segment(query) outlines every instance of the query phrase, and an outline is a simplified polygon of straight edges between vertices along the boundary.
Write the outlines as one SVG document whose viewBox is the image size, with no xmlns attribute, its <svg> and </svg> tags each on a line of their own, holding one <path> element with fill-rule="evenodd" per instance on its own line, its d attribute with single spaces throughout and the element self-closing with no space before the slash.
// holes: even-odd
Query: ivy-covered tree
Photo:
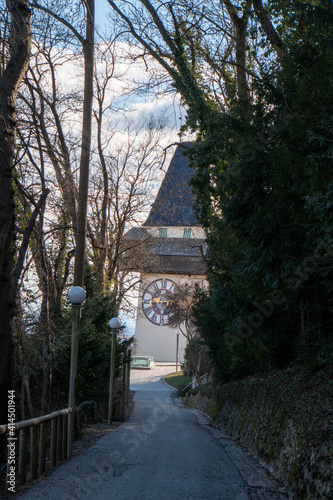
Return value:
<svg viewBox="0 0 333 500">
<path fill-rule="evenodd" d="M 14 202 L 13 175 L 15 144 L 17 127 L 16 110 L 16 101 L 18 89 L 26 70 L 29 58 L 31 45 L 30 21 L 31 11 L 26 0 L 7 0 L 5 9 L 1 8 L 0 14 L 3 27 L 10 25 L 10 30 L 2 30 L 0 63 L 1 67 L 0 74 L 0 198 L 1 202 L 0 217 L 0 341 L 1 348 L 0 353 L 0 422 L 7 422 L 7 410 L 8 392 L 11 388 L 12 372 L 12 319 L 14 311 L 14 303 L 11 291 L 11 275 L 14 267 L 13 254 L 15 207 Z M 2 439 L 0 443 L 0 451 L 2 452 L 6 440 Z"/>
<path fill-rule="evenodd" d="M 325 2 L 320 7 L 304 2 L 284 2 L 282 21 L 280 27 L 287 50 L 280 64 L 268 63 L 261 75 L 252 84 L 255 99 L 250 103 L 246 112 L 235 106 L 222 117 L 220 130 L 215 133 L 215 143 L 218 147 L 220 158 L 213 162 L 205 161 L 198 151 L 194 159 L 199 165 L 199 174 L 194 184 L 199 195 L 202 220 L 206 227 L 209 247 L 208 265 L 211 288 L 208 300 L 216 321 L 214 330 L 203 329 L 202 333 L 213 350 L 216 346 L 217 337 L 228 358 L 228 364 L 215 360 L 227 377 L 231 371 L 237 375 L 287 363 L 296 356 L 315 359 L 315 355 L 332 344 L 331 333 L 333 317 L 330 296 L 332 289 L 332 179 L 331 175 L 332 149 L 332 97 L 330 75 L 332 71 L 333 57 L 330 42 L 332 31 Z M 198 322 L 208 313 L 200 306 L 198 310 Z M 205 187 L 208 194 L 202 188 L 202 175 L 206 175 Z M 272 2 L 271 6 L 278 10 L 279 2 Z"/>
<path fill-rule="evenodd" d="M 171 3 L 140 1 L 144 8 L 133 15 L 134 6 L 119 8 L 114 1 L 107 0 L 123 21 L 129 32 L 170 75 L 187 108 L 187 128 L 197 133 L 197 140 L 187 155 L 196 171 L 193 187 L 196 194 L 198 218 L 205 228 L 209 251 L 207 258 L 209 292 L 197 302 L 196 314 L 201 333 L 208 345 L 221 377 L 226 378 L 285 364 L 314 351 L 318 354 L 329 345 L 333 318 L 330 297 L 332 286 L 332 180 L 330 167 L 332 160 L 332 29 L 332 10 L 330 1 L 316 2 L 299 0 L 279 1 L 224 1 L 207 6 L 195 1 Z M 144 27 L 149 18 L 150 33 Z"/>
</svg>

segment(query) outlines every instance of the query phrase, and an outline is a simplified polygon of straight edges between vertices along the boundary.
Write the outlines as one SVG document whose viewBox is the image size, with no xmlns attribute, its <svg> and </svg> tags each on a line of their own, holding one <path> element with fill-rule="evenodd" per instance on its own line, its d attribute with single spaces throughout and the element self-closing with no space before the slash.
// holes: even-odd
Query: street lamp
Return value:
<svg viewBox="0 0 333 500">
<path fill-rule="evenodd" d="M 72 456 L 72 449 L 75 413 L 75 394 L 77 373 L 78 359 L 79 333 L 79 324 L 80 320 L 81 306 L 86 297 L 86 293 L 84 289 L 78 286 L 75 286 L 69 291 L 68 296 L 72 306 L 72 334 L 71 357 L 70 370 L 69 393 L 69 399 L 68 406 L 73 410 L 68 416 L 68 429 L 67 452 L 67 456 Z"/>
<path fill-rule="evenodd" d="M 111 354 L 110 371 L 109 394 L 108 417 L 108 423 L 110 424 L 112 423 L 113 403 L 113 383 L 115 367 L 115 359 L 116 341 L 116 337 L 117 331 L 121 325 L 119 319 L 114 317 L 109 322 L 109 326 L 111 330 Z"/>
</svg>

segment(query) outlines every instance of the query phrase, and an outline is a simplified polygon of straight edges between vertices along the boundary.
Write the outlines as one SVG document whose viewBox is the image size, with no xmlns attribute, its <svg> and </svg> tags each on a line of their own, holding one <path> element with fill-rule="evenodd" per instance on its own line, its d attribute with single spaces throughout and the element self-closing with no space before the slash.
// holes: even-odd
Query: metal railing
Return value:
<svg viewBox="0 0 333 500">
<path fill-rule="evenodd" d="M 194 380 L 192 380 L 192 381 L 180 390 L 180 395 L 182 395 L 189 386 L 190 386 L 197 382 Z M 208 372 L 206 373 L 200 377 L 200 380 L 208 375 Z"/>
<path fill-rule="evenodd" d="M 8 442 L 7 478 L 10 477 L 10 464 L 16 464 L 16 457 L 10 457 L 11 449 L 10 443 L 15 442 L 15 449 L 18 450 L 18 485 L 25 485 L 27 478 L 28 462 L 29 464 L 29 479 L 34 480 L 40 475 L 44 473 L 46 468 L 46 459 L 49 458 L 49 463 L 51 467 L 56 466 L 57 462 L 67 458 L 67 443 L 68 421 L 68 414 L 72 412 L 72 408 L 66 408 L 40 417 L 15 423 L 9 427 L 8 425 L 0 425 L 0 434 L 7 434 Z M 9 437 L 9 431 L 11 436 L 19 430 L 19 438 L 13 437 Z M 30 430 L 30 439 L 28 439 L 28 430 Z M 8 481 L 6 489 L 8 490 Z"/>
</svg>

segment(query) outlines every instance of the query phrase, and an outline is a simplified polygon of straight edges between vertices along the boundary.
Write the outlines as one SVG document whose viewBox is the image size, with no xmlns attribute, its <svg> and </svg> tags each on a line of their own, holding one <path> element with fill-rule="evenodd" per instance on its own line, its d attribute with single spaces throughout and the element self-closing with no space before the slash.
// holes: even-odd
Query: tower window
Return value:
<svg viewBox="0 0 333 500">
<path fill-rule="evenodd" d="M 164 238 L 168 237 L 167 236 L 167 228 L 159 228 L 159 237 Z"/>
<path fill-rule="evenodd" d="M 183 233 L 183 238 L 191 238 L 191 228 L 184 228 Z"/>
</svg>

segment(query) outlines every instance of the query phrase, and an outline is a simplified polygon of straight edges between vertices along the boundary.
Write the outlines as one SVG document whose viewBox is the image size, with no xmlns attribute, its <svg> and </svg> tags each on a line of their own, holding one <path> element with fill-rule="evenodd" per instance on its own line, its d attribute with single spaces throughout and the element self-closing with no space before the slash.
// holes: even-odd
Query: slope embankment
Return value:
<svg viewBox="0 0 333 500">
<path fill-rule="evenodd" d="M 210 416 L 215 426 L 223 429 L 234 438 L 240 441 L 281 480 L 289 485 L 296 498 L 307 500 L 320 499 L 333 499 L 333 363 L 326 364 L 309 369 L 294 366 L 284 370 L 258 376 L 252 376 L 240 381 L 232 382 L 218 386 L 204 386 L 195 390 L 185 398 L 188 406 L 202 411 Z"/>
</svg>

